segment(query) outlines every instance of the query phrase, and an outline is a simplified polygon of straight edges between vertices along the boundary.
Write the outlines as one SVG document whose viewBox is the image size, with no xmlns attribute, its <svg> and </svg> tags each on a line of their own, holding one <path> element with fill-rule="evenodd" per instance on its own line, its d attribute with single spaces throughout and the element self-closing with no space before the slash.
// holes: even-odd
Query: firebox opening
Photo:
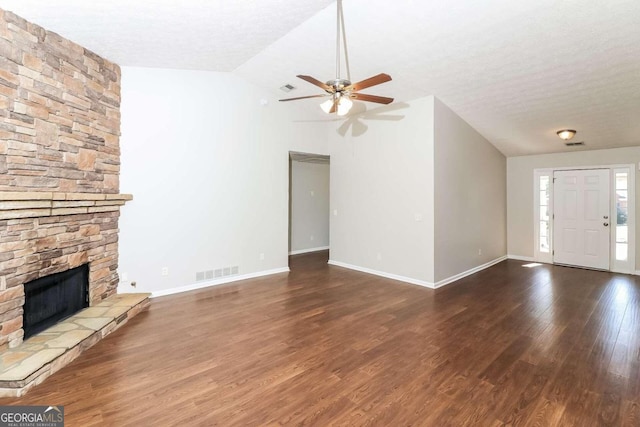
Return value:
<svg viewBox="0 0 640 427">
<path fill-rule="evenodd" d="M 89 305 L 88 281 L 89 275 L 89 265 L 86 264 L 76 268 L 37 279 L 24 285 L 25 297 L 23 320 L 24 338 L 25 340 L 76 313 Z"/>
</svg>

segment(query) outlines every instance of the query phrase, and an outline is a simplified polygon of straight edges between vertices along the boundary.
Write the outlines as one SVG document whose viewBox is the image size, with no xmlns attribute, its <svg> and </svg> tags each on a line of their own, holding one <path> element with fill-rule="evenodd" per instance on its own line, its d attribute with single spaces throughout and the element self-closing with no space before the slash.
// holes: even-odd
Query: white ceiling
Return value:
<svg viewBox="0 0 640 427">
<path fill-rule="evenodd" d="M 392 97 L 401 102 L 432 94 L 438 97 L 508 156 L 527 154 L 640 145 L 640 0 L 539 0 L 535 1 L 485 0 L 432 1 L 426 0 L 343 0 L 353 81 L 360 80 L 383 71 L 393 76 L 393 81 L 362 92 Z M 295 78 L 295 74 L 309 74 L 325 82 L 335 76 L 335 2 L 327 0 L 134 0 L 0 0 L 0 6 L 62 35 L 121 65 L 232 71 L 254 83 L 273 91 L 275 98 L 321 93 L 314 86 Z M 587 142 L 585 147 L 566 149 L 554 131 L 564 128 L 579 130 L 574 140 Z M 315 120 L 318 100 L 298 101 Z M 298 88 L 287 94 L 277 89 L 287 82 Z M 366 104 L 371 111 L 377 104 Z"/>
</svg>

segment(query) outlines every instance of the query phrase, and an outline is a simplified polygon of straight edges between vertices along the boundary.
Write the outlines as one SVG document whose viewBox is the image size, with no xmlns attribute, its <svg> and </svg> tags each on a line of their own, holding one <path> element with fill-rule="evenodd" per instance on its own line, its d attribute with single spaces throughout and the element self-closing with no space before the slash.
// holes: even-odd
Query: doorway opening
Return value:
<svg viewBox="0 0 640 427">
<path fill-rule="evenodd" d="M 611 271 L 631 274 L 635 274 L 635 165 L 610 165 L 585 168 L 569 168 L 535 169 L 534 174 L 534 205 L 535 261 Z"/>
<path fill-rule="evenodd" d="M 298 255 L 329 250 L 330 242 L 329 230 L 330 210 L 330 157 L 326 155 L 296 152 L 289 152 L 289 233 L 288 250 L 290 256 Z"/>
</svg>

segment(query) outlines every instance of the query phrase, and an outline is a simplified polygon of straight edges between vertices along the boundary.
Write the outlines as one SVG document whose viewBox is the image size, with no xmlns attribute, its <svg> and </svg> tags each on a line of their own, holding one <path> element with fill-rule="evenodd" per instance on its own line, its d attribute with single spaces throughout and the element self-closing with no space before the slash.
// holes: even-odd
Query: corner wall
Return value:
<svg viewBox="0 0 640 427">
<path fill-rule="evenodd" d="M 502 258 L 507 254 L 506 217 L 507 208 L 506 195 L 506 157 L 488 141 L 455 113 L 436 98 L 435 103 L 435 263 L 435 283 L 445 280 L 472 269 Z"/>
<path fill-rule="evenodd" d="M 371 111 L 349 119 L 350 126 L 344 136 L 340 133 L 345 129 L 343 123 L 330 134 L 331 178 L 331 263 L 383 274 L 426 286 L 433 281 L 433 143 L 434 97 L 426 97 L 404 104 L 393 104 L 389 107 L 366 104 Z M 375 120 L 381 116 L 392 120 Z M 363 134 L 359 129 L 367 129 Z"/>
<path fill-rule="evenodd" d="M 412 101 L 401 108 L 396 107 L 387 113 L 398 120 L 375 120 L 378 115 L 366 113 L 349 119 L 353 130 L 367 129 L 364 133 L 342 135 L 344 124 L 331 136 L 331 263 L 431 287 L 440 286 L 506 258 L 506 158 L 488 141 L 440 101 L 431 96 Z M 383 116 L 386 107 L 373 108 Z"/>
</svg>

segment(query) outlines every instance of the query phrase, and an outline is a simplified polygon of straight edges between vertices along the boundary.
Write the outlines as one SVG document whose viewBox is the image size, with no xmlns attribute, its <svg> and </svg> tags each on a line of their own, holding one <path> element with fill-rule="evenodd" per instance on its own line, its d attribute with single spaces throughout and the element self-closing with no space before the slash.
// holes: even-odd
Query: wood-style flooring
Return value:
<svg viewBox="0 0 640 427">
<path fill-rule="evenodd" d="M 327 265 L 327 252 L 291 257 L 291 272 L 152 300 L 151 308 L 83 354 L 80 358 L 19 399 L 0 399 L 0 404 L 65 405 L 66 426 L 234 426 L 297 425 L 320 426 L 493 426 L 504 425 L 569 426 L 640 426 L 640 278 L 547 265 L 527 269 L 519 261 L 506 261 L 437 291 Z"/>
</svg>

